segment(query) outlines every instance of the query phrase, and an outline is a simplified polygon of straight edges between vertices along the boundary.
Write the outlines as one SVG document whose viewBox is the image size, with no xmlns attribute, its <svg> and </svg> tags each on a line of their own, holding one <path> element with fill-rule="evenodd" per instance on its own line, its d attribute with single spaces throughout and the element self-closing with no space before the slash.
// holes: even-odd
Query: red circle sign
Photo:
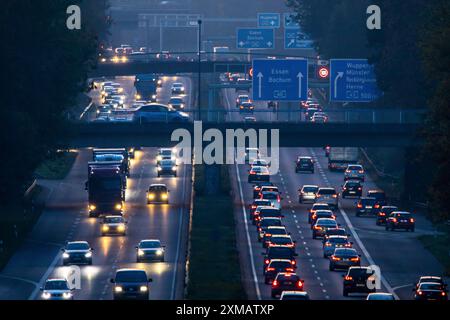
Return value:
<svg viewBox="0 0 450 320">
<path fill-rule="evenodd" d="M 250 68 L 249 70 L 249 74 L 252 78 L 253 76 L 253 68 Z"/>
<path fill-rule="evenodd" d="M 319 77 L 323 78 L 327 78 L 329 74 L 329 72 L 328 68 L 325 67 L 321 67 L 319 70 L 318 75 L 319 73 Z"/>
</svg>

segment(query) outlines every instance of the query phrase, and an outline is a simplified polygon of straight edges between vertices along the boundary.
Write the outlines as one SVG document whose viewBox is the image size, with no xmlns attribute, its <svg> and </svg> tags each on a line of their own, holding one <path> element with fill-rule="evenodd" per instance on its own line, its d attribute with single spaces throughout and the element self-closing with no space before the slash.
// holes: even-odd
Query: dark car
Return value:
<svg viewBox="0 0 450 320">
<path fill-rule="evenodd" d="M 282 246 L 276 245 L 274 246 L 270 246 L 266 251 L 266 252 L 261 253 L 264 255 L 263 266 L 263 272 L 272 259 L 286 259 L 291 261 L 292 266 L 296 265 L 295 255 L 296 257 L 297 255 L 292 248 L 286 246 Z"/>
<path fill-rule="evenodd" d="M 147 273 L 143 270 L 137 269 L 120 269 L 116 271 L 115 277 L 110 280 L 111 283 L 113 283 L 113 296 L 114 300 L 124 299 L 149 300 L 149 287 L 148 283 L 153 281 L 152 279 L 147 277 Z"/>
<path fill-rule="evenodd" d="M 259 198 L 260 194 L 260 191 L 263 186 L 273 186 L 275 185 L 271 182 L 267 181 L 261 181 L 254 185 L 253 190 L 253 198 Z"/>
<path fill-rule="evenodd" d="M 380 210 L 377 214 L 376 225 L 384 225 L 386 224 L 386 220 L 392 212 L 397 211 L 398 211 L 398 208 L 395 206 L 382 206 Z"/>
<path fill-rule="evenodd" d="M 334 252 L 329 259 L 329 271 L 333 271 L 336 269 L 346 269 L 352 266 L 360 266 L 361 261 L 360 256 L 355 249 L 351 248 L 336 248 Z"/>
<path fill-rule="evenodd" d="M 376 292 L 376 287 L 373 285 L 368 286 L 369 283 L 373 284 L 376 276 L 375 272 L 372 268 L 368 267 L 362 267 L 350 267 L 346 274 L 342 277 L 344 278 L 343 283 L 343 296 L 347 297 L 349 293 L 371 293 Z"/>
<path fill-rule="evenodd" d="M 270 217 L 279 218 L 283 218 L 283 216 L 280 209 L 275 208 L 271 206 L 258 206 L 254 213 L 254 224 L 255 224 L 259 221 L 264 218 L 272 218 Z"/>
<path fill-rule="evenodd" d="M 239 112 L 244 113 L 253 113 L 254 109 L 254 104 L 252 102 L 246 101 L 247 102 L 242 102 L 239 107 Z"/>
<path fill-rule="evenodd" d="M 279 272 L 294 272 L 297 266 L 293 266 L 290 260 L 286 259 L 274 259 L 269 262 L 269 263 L 264 272 L 265 284 L 271 284 Z"/>
<path fill-rule="evenodd" d="M 298 157 L 295 163 L 295 171 L 296 173 L 301 172 L 305 172 L 303 171 L 314 173 L 314 162 L 312 158 L 310 157 L 300 156 L 302 157 Z"/>
<path fill-rule="evenodd" d="M 62 249 L 63 253 L 62 255 L 63 259 L 63 265 L 67 265 L 72 264 L 76 265 L 81 264 L 85 264 L 92 265 L 92 260 L 93 250 L 90 246 L 88 242 L 84 241 L 73 241 L 66 244 L 65 248 Z"/>
<path fill-rule="evenodd" d="M 254 215 L 255 211 L 258 206 L 271 206 L 271 201 L 266 199 L 255 199 L 249 207 L 249 218 L 252 222 L 254 219 Z"/>
<path fill-rule="evenodd" d="M 338 226 L 335 219 L 327 218 L 319 218 L 313 226 L 312 229 L 312 238 L 315 239 L 318 237 L 322 237 L 324 236 L 327 229 L 337 228 Z"/>
<path fill-rule="evenodd" d="M 377 200 L 378 199 L 376 199 L 372 197 L 362 197 L 357 201 L 356 206 L 356 216 L 360 216 L 365 214 L 368 215 L 376 215 L 381 207 Z"/>
<path fill-rule="evenodd" d="M 362 195 L 362 186 L 360 181 L 354 180 L 347 180 L 342 187 L 341 195 L 344 200 L 347 197 L 361 197 Z"/>
<path fill-rule="evenodd" d="M 248 182 L 250 183 L 256 181 L 270 181 L 270 174 L 268 168 L 264 166 L 253 166 L 249 171 L 248 178 Z"/>
<path fill-rule="evenodd" d="M 315 202 L 309 211 L 308 216 L 308 223 L 312 224 L 312 217 L 318 209 L 319 210 L 331 210 L 331 208 L 328 204 L 324 203 L 316 203 Z"/>
<path fill-rule="evenodd" d="M 165 184 L 151 184 L 147 192 L 147 204 L 159 203 L 163 203 L 168 204 L 169 202 L 169 192 L 170 192 Z"/>
<path fill-rule="evenodd" d="M 339 227 L 337 228 L 331 228 L 326 230 L 323 237 L 323 243 L 325 243 L 327 241 L 329 237 L 334 235 L 339 236 L 345 236 L 350 237 L 345 228 Z"/>
<path fill-rule="evenodd" d="M 270 226 L 282 226 L 282 222 L 281 218 L 262 218 L 261 220 L 257 222 L 258 241 L 261 241 L 264 235 L 264 234 Z"/>
<path fill-rule="evenodd" d="M 448 291 L 445 285 L 435 282 L 423 282 L 419 284 L 418 289 L 414 288 L 413 291 L 415 292 L 414 297 L 415 300 L 430 301 L 437 300 L 444 301 L 448 301 Z"/>
<path fill-rule="evenodd" d="M 387 232 L 389 230 L 393 231 L 396 229 L 404 229 L 407 231 L 415 232 L 415 219 L 413 218 L 411 213 L 407 212 L 397 211 L 393 211 L 386 220 L 386 224 L 385 228 Z"/>
<path fill-rule="evenodd" d="M 282 272 L 277 275 L 275 279 L 272 283 L 271 290 L 271 297 L 274 298 L 281 295 L 282 292 L 284 291 L 303 290 L 304 286 L 304 280 L 299 277 L 296 273 L 290 273 Z"/>
<path fill-rule="evenodd" d="M 367 193 L 367 197 L 371 197 L 375 198 L 380 206 L 383 206 L 387 205 L 387 200 L 385 192 L 381 190 L 369 190 Z"/>
</svg>

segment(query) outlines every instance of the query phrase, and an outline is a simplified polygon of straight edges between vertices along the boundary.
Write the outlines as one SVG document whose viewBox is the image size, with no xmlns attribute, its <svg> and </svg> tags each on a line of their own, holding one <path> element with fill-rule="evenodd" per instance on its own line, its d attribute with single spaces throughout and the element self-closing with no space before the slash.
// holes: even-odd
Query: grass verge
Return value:
<svg viewBox="0 0 450 320">
<path fill-rule="evenodd" d="M 422 243 L 426 249 L 430 251 L 435 257 L 444 267 L 445 276 L 450 277 L 450 234 L 447 230 L 447 232 L 437 235 L 424 235 L 417 237 Z"/>
<path fill-rule="evenodd" d="M 52 157 L 42 162 L 35 172 L 35 175 L 37 178 L 54 180 L 64 179 L 70 170 L 78 154 L 77 152 L 71 151 L 63 151 L 55 153 Z"/>
<path fill-rule="evenodd" d="M 221 166 L 222 195 L 204 195 L 204 167 L 196 164 L 195 173 L 195 192 L 193 209 L 192 228 L 190 238 L 191 243 L 189 277 L 186 299 L 193 300 L 228 300 L 233 299 L 244 300 L 246 296 L 241 281 L 239 259 L 236 245 L 235 224 L 232 201 L 230 194 L 230 184 L 227 166 Z"/>
</svg>

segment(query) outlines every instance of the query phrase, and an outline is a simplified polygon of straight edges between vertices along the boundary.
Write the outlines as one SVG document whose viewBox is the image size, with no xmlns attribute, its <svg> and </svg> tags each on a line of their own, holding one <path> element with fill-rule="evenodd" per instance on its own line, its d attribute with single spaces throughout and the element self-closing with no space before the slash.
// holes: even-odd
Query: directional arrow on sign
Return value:
<svg viewBox="0 0 450 320">
<path fill-rule="evenodd" d="M 262 94 L 262 81 L 263 75 L 260 71 L 257 76 L 259 85 L 258 90 L 258 98 L 261 98 Z"/>
<path fill-rule="evenodd" d="M 338 72 L 338 73 L 334 81 L 334 97 L 336 98 L 338 94 L 338 90 L 337 85 L 338 79 L 342 78 L 344 74 L 343 72 Z"/>
<path fill-rule="evenodd" d="M 239 41 L 239 45 L 241 48 L 244 44 L 244 42 L 242 40 L 240 43 Z"/>
<path fill-rule="evenodd" d="M 270 41 L 268 42 L 267 43 L 268 47 L 271 47 L 272 46 L 272 42 Z"/>
<path fill-rule="evenodd" d="M 303 75 L 300 71 L 297 75 L 298 80 L 299 84 L 298 91 L 299 89 L 298 93 L 298 97 L 301 98 L 302 96 L 302 83 Z"/>
</svg>

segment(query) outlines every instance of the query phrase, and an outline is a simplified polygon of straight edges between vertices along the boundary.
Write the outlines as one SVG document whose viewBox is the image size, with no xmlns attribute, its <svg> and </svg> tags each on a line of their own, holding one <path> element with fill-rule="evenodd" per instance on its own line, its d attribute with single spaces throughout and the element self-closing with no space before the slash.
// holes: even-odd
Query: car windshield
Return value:
<svg viewBox="0 0 450 320">
<path fill-rule="evenodd" d="M 67 282 L 64 280 L 57 280 L 53 281 L 47 281 L 44 288 L 46 290 L 69 290 L 69 288 Z"/>
<path fill-rule="evenodd" d="M 66 249 L 69 250 L 87 250 L 89 249 L 89 245 L 87 243 L 83 243 L 82 242 L 78 243 L 71 243 L 67 244 Z"/>
<path fill-rule="evenodd" d="M 357 171 L 362 170 L 362 167 L 360 166 L 348 166 L 348 170 Z"/>
<path fill-rule="evenodd" d="M 123 223 L 124 221 L 125 220 L 121 217 L 106 217 L 104 221 L 106 223 Z"/>
<path fill-rule="evenodd" d="M 164 186 L 151 186 L 149 189 L 149 191 L 154 192 L 166 192 L 167 190 L 168 189 Z"/>
<path fill-rule="evenodd" d="M 318 189 L 317 187 L 304 187 L 303 190 L 303 192 L 310 193 L 316 193 Z"/>
<path fill-rule="evenodd" d="M 333 189 L 319 189 L 318 193 L 322 195 L 329 195 L 336 194 L 336 191 Z"/>
<path fill-rule="evenodd" d="M 346 238 L 336 237 L 331 237 L 327 240 L 331 243 L 334 243 L 339 244 L 346 243 L 348 242 Z"/>
<path fill-rule="evenodd" d="M 262 219 L 261 223 L 259 224 L 263 227 L 272 226 L 280 226 L 281 224 L 281 220 L 279 219 Z"/>
<path fill-rule="evenodd" d="M 144 249 L 151 248 L 157 248 L 161 247 L 160 241 L 154 240 L 150 241 L 142 241 L 139 246 L 139 247 Z"/>
<path fill-rule="evenodd" d="M 147 282 L 147 277 L 145 271 L 131 270 L 127 271 L 121 271 L 117 272 L 115 280 L 117 281 L 115 282 Z"/>
</svg>

